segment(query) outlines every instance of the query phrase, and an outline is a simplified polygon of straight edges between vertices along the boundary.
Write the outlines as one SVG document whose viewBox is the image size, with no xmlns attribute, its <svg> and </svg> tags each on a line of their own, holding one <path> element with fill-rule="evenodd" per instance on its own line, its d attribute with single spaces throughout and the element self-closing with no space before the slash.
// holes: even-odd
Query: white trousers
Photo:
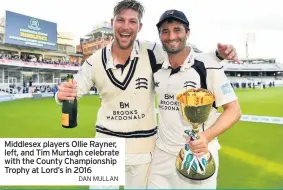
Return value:
<svg viewBox="0 0 283 190">
<path fill-rule="evenodd" d="M 216 171 L 213 176 L 208 179 L 204 180 L 191 180 L 184 177 L 177 171 L 175 166 L 176 156 L 167 153 L 156 147 L 153 157 L 149 174 L 148 185 L 148 189 L 190 189 L 216 189 L 217 183 L 217 177 L 219 165 L 218 150 L 214 149 L 210 150 L 213 157 L 214 157 L 216 165 Z"/>
<path fill-rule="evenodd" d="M 126 165 L 125 172 L 125 184 L 124 188 L 127 189 L 146 189 L 146 187 L 148 182 L 148 178 L 150 162 L 145 164 L 133 165 Z M 90 189 L 119 189 L 119 186 L 90 186 Z"/>
</svg>

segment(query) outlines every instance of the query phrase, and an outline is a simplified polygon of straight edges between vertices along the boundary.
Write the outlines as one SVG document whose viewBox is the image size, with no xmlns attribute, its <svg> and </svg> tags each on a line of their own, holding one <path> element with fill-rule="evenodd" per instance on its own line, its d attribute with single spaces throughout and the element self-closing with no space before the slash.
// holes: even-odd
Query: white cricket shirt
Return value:
<svg viewBox="0 0 283 190">
<path fill-rule="evenodd" d="M 173 155 L 177 155 L 185 143 L 184 130 L 188 129 L 192 129 L 190 124 L 184 125 L 181 119 L 178 103 L 176 99 L 177 94 L 187 88 L 199 88 L 204 86 L 201 83 L 201 78 L 195 68 L 203 68 L 207 75 L 206 80 L 207 89 L 211 91 L 216 97 L 215 103 L 207 121 L 203 126 L 200 126 L 200 131 L 206 130 L 208 128 L 216 121 L 217 117 L 216 118 L 217 109 L 215 108 L 236 100 L 237 98 L 224 72 L 222 65 L 211 56 L 207 54 L 197 54 L 191 49 L 190 53 L 181 67 L 175 70 L 171 68 L 167 57 L 164 62 L 161 69 L 157 71 L 154 75 L 155 90 L 158 96 L 159 123 L 158 128 L 158 133 L 157 146 L 161 149 Z M 208 145 L 219 149 L 220 147 L 217 138 Z"/>
<path fill-rule="evenodd" d="M 126 164 L 131 165 L 147 163 L 151 161 L 151 153 L 155 148 L 157 128 L 155 121 L 154 95 L 153 72 L 162 66 L 157 67 L 157 63 L 160 63 L 164 56 L 164 52 L 161 48 L 157 47 L 155 43 L 135 41 L 133 49 L 131 54 L 123 68 L 116 66 L 120 63 L 114 63 L 111 51 L 112 43 L 97 51 L 85 61 L 80 70 L 73 79 L 77 82 L 78 87 L 77 92 L 77 97 L 79 98 L 88 93 L 91 87 L 95 85 L 99 92 L 101 100 L 101 106 L 97 114 L 96 129 L 96 138 L 125 138 L 126 142 Z"/>
</svg>

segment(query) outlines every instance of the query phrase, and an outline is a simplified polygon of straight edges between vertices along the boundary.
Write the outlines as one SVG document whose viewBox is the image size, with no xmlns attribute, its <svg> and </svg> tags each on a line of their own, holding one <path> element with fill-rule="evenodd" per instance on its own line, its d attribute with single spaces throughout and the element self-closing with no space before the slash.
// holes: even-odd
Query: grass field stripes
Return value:
<svg viewBox="0 0 283 190">
<path fill-rule="evenodd" d="M 283 90 L 282 86 L 277 88 L 255 89 L 242 90 L 238 89 L 236 92 L 241 106 L 242 114 L 241 121 L 218 138 L 221 147 L 219 151 L 220 165 L 218 184 L 218 189 L 254 189 L 283 189 L 283 151 L 282 153 L 283 137 L 283 102 L 282 98 Z M 11 100 L 7 102 L 0 103 L 0 120 L 1 138 L 24 138 L 91 138 L 95 133 L 95 123 L 97 119 L 97 113 L 101 104 L 99 96 L 87 96 L 80 99 L 79 114 L 79 127 L 72 130 L 66 130 L 61 127 L 61 107 L 56 104 L 53 98 L 43 98 L 27 95 L 20 95 L 15 98 L 10 98 L 6 96 L 1 100 Z M 23 187 L 19 186 L 13 188 L 29 190 L 27 189 L 56 189 L 83 188 L 88 189 L 88 187 L 79 187 L 75 186 L 69 187 L 56 186 L 52 187 L 42 186 L 38 187 L 34 186 L 29 186 Z M 156 97 L 155 108 L 158 108 L 158 97 Z M 156 110 L 156 123 L 158 123 L 158 110 Z M 0 190 L 6 188 L 11 190 L 12 187 L 0 187 Z M 223 108 L 219 107 L 218 113 L 221 114 Z M 21 100 L 11 101 L 19 98 Z"/>
<path fill-rule="evenodd" d="M 266 171 L 264 172 L 272 173 L 270 174 L 275 174 L 279 176 L 283 177 L 283 165 L 264 158 L 259 157 L 258 155 L 254 155 L 245 151 L 239 150 L 239 149 L 227 146 L 221 145 L 221 147 L 220 151 L 225 154 L 231 157 L 235 158 L 239 159 L 238 160 L 253 166 L 260 167 Z"/>
</svg>

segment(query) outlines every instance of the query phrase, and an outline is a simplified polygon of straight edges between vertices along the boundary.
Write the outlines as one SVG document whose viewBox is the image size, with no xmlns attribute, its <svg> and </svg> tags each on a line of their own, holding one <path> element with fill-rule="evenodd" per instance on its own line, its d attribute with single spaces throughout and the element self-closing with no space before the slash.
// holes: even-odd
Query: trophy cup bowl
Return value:
<svg viewBox="0 0 283 190">
<path fill-rule="evenodd" d="M 199 88 L 190 88 L 192 89 L 187 89 L 180 93 L 176 96 L 178 103 L 179 101 L 180 114 L 184 123 L 191 124 L 193 133 L 196 139 L 199 138 L 197 134 L 199 131 L 199 126 L 207 120 L 212 108 L 212 105 L 215 99 L 214 95 L 209 91 L 205 89 Z M 206 165 L 205 174 L 201 174 L 194 171 L 191 166 L 189 173 L 187 170 L 189 169 L 183 168 L 182 170 L 182 164 L 184 157 L 184 146 L 180 151 L 176 159 L 176 167 L 179 172 L 185 177 L 194 180 L 202 180 L 207 179 L 212 176 L 215 172 L 216 167 L 215 162 L 210 152 L 206 153 L 206 161 L 205 159 Z"/>
</svg>

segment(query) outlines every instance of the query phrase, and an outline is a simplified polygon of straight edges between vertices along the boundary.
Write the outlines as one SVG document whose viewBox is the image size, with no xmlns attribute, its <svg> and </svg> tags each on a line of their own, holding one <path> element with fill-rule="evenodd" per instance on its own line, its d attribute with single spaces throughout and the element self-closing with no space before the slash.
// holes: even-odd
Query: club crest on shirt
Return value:
<svg viewBox="0 0 283 190">
<path fill-rule="evenodd" d="M 136 81 L 136 89 L 140 89 L 143 88 L 148 89 L 148 80 L 145 78 L 137 78 Z"/>
<path fill-rule="evenodd" d="M 185 81 L 184 83 L 184 87 L 185 89 L 190 88 L 196 88 L 197 83 L 196 83 L 192 81 Z"/>
</svg>

